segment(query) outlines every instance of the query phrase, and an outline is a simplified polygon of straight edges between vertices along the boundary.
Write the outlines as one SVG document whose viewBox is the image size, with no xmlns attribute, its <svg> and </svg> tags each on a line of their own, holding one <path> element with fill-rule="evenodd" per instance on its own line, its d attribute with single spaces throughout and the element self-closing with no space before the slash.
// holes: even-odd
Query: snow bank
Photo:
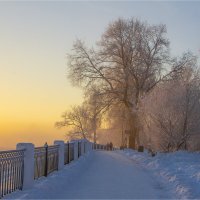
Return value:
<svg viewBox="0 0 200 200">
<path fill-rule="evenodd" d="M 174 193 L 177 198 L 193 198 L 200 199 L 200 152 L 192 152 L 180 151 L 172 153 L 159 153 L 154 157 L 150 156 L 147 152 L 141 153 L 128 149 L 123 152 L 137 163 L 153 173 L 157 178 L 162 177 L 163 180 L 166 187 L 173 188 Z"/>
</svg>

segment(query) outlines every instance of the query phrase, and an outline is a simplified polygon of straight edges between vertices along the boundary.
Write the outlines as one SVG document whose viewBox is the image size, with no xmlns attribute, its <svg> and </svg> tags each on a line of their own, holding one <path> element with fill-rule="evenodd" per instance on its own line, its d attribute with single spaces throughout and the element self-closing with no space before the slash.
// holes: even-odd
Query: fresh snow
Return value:
<svg viewBox="0 0 200 200">
<path fill-rule="evenodd" d="M 21 191 L 17 191 L 3 198 L 8 199 L 126 199 L 149 199 L 174 198 L 172 192 L 172 188 L 165 185 L 166 182 L 157 177 L 157 173 L 152 173 L 152 169 L 159 169 L 160 164 L 155 158 L 151 158 L 146 154 L 139 154 L 133 151 L 93 151 L 83 156 L 77 161 L 65 166 L 65 169 L 53 173 L 46 178 L 43 177 L 35 181 L 34 186 L 32 189 Z M 164 166 L 166 162 L 162 164 Z"/>
<path fill-rule="evenodd" d="M 122 153 L 129 157 L 135 162 L 136 162 L 150 172 L 154 177 L 160 177 L 165 186 L 165 189 L 173 189 L 174 193 L 173 198 L 189 199 L 200 199 L 200 152 L 194 152 L 180 151 L 172 153 L 158 153 L 155 157 L 151 157 L 147 152 L 141 153 L 131 150 L 126 150 Z"/>
</svg>

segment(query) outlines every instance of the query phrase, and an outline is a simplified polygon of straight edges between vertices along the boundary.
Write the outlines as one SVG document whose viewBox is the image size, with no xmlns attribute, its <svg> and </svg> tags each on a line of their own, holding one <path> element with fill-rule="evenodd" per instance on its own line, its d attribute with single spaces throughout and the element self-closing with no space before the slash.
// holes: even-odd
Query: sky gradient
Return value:
<svg viewBox="0 0 200 200">
<path fill-rule="evenodd" d="M 43 2 L 34 2 L 0 2 L 0 90 L 1 94 L 0 103 L 0 149 L 7 148 L 14 148 L 17 142 L 32 142 L 37 145 L 43 145 L 45 142 L 52 143 L 54 139 L 63 139 L 65 130 L 57 130 L 54 126 L 55 121 L 59 120 L 61 113 L 72 105 L 81 103 L 82 99 L 82 94 L 80 89 L 72 87 L 69 80 L 66 79 L 67 65 L 66 53 L 70 52 L 74 40 L 78 38 L 85 40 L 87 45 L 94 45 L 104 31 L 108 24 L 120 17 L 126 18 L 135 17 L 147 21 L 152 24 L 157 24 L 162 23 L 167 25 L 168 33 L 172 55 L 180 55 L 185 51 L 189 50 L 198 56 L 200 53 L 200 3 L 196 1 L 192 2 L 163 2 L 159 1 L 151 2 L 121 1 L 99 2 Z"/>
</svg>

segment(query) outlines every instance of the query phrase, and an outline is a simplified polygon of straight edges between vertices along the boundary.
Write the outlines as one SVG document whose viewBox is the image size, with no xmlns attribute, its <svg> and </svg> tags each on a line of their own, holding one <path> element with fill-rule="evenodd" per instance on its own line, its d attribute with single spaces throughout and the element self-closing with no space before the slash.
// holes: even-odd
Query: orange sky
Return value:
<svg viewBox="0 0 200 200">
<path fill-rule="evenodd" d="M 59 83 L 52 84 L 48 78 L 42 82 L 39 80 L 40 76 L 31 77 L 25 77 L 22 75 L 17 76 L 11 74 L 8 76 L 0 80 L 1 101 L 0 106 L 0 149 L 14 148 L 17 142 L 33 142 L 36 146 L 41 145 L 46 142 L 51 143 L 56 139 L 64 139 L 65 129 L 58 130 L 54 126 L 55 121 L 59 120 L 62 113 L 64 111 L 72 104 L 79 104 L 82 99 L 81 91 L 76 88 L 72 88 L 66 79 L 64 66 L 60 76 L 60 81 L 63 85 Z M 10 70 L 14 64 L 11 60 L 8 64 Z M 38 68 L 38 74 L 45 77 L 45 73 L 42 73 Z M 34 65 L 33 61 L 32 65 Z"/>
<path fill-rule="evenodd" d="M 61 113 L 65 111 L 71 104 L 79 104 L 82 100 L 82 94 L 80 89 L 74 88 L 71 85 L 69 81 L 66 77 L 66 72 L 67 68 L 65 54 L 64 50 L 59 54 L 49 52 L 49 57 L 42 56 L 37 50 L 41 50 L 45 51 L 46 46 L 43 47 L 38 44 L 38 49 L 32 49 L 22 43 L 24 39 L 21 39 L 21 43 L 14 47 L 8 42 L 5 49 L 2 47 L 0 55 L 0 73 L 1 71 L 0 88 L 1 95 L 0 102 L 0 149 L 6 149 L 15 148 L 17 142 L 32 142 L 36 145 L 42 145 L 46 142 L 51 143 L 56 139 L 64 139 L 64 129 L 58 130 L 54 127 L 55 121 L 59 120 Z M 5 44 L 7 40 L 14 38 L 4 37 L 4 42 Z M 34 41 L 28 41 L 34 46 Z"/>
<path fill-rule="evenodd" d="M 15 147 L 16 143 L 21 142 L 31 142 L 38 146 L 39 145 L 43 145 L 46 141 L 50 144 L 56 139 L 64 139 L 65 130 L 63 129 L 58 130 L 54 126 L 55 121 L 59 120 L 62 112 L 69 107 L 69 105 L 73 103 L 66 98 L 67 94 L 67 89 L 66 91 L 66 95 L 62 95 L 64 100 L 60 100 L 54 97 L 48 98 L 54 95 L 40 94 L 30 95 L 30 98 L 26 96 L 28 94 L 15 94 L 14 98 L 11 94 L 11 97 L 6 99 L 2 98 L 0 106 L 0 149 L 9 149 Z M 76 92 L 72 90 L 70 95 L 73 100 L 74 97 L 74 103 L 78 103 L 80 102 L 80 92 Z M 2 93 L 5 95 L 6 93 Z"/>
</svg>

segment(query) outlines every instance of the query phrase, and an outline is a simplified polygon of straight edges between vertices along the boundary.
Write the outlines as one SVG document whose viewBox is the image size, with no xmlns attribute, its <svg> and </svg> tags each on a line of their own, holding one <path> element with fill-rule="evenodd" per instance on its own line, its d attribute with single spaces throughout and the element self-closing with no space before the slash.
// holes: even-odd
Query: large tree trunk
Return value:
<svg viewBox="0 0 200 200">
<path fill-rule="evenodd" d="M 135 130 L 130 130 L 129 141 L 129 148 L 134 149 L 136 149 L 136 141 L 135 134 Z"/>
<path fill-rule="evenodd" d="M 136 149 L 139 144 L 139 124 L 138 117 L 137 113 L 132 114 L 134 113 L 132 113 L 130 116 L 129 124 L 130 128 L 129 143 L 129 148 Z"/>
</svg>

